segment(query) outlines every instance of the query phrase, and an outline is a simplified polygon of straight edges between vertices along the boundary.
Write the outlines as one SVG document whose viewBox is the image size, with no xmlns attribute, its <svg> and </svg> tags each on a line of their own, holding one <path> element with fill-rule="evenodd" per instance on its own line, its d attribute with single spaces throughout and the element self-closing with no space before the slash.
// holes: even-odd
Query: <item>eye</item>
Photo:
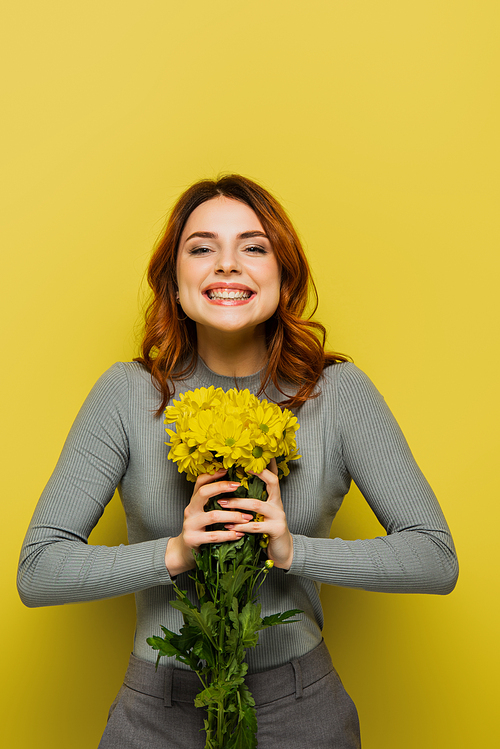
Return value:
<svg viewBox="0 0 500 749">
<path fill-rule="evenodd" d="M 192 255 L 203 255 L 207 254 L 211 252 L 211 249 L 207 247 L 196 247 L 189 250 L 189 254 Z"/>
<path fill-rule="evenodd" d="M 253 254 L 267 254 L 267 250 L 264 247 L 253 245 L 252 246 L 246 247 L 245 250 Z"/>
</svg>

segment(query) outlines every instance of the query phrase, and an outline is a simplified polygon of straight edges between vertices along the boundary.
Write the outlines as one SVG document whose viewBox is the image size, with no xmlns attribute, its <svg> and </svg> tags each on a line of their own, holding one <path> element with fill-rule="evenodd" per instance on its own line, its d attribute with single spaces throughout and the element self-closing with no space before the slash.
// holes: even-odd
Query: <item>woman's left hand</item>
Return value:
<svg viewBox="0 0 500 749">
<path fill-rule="evenodd" d="M 246 499 L 236 498 L 218 501 L 220 505 L 228 509 L 239 509 L 244 512 L 251 511 L 263 517 L 262 521 L 251 521 L 240 524 L 231 524 L 225 525 L 225 529 L 248 533 L 267 534 L 269 538 L 269 544 L 267 548 L 268 557 L 272 560 L 277 568 L 290 569 L 293 557 L 293 539 L 289 530 L 281 498 L 276 462 L 273 458 L 268 468 L 256 475 L 265 482 L 268 495 L 267 502 L 250 498 Z"/>
</svg>

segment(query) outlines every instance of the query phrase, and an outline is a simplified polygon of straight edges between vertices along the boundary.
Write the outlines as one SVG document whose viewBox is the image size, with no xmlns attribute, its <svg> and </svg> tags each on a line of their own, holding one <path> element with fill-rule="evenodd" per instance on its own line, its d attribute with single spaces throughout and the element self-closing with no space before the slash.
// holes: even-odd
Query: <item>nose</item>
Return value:
<svg viewBox="0 0 500 749">
<path fill-rule="evenodd" d="M 228 249 L 220 252 L 217 257 L 215 268 L 215 273 L 220 275 L 234 273 L 240 273 L 241 269 L 237 255 L 234 251 Z"/>
</svg>

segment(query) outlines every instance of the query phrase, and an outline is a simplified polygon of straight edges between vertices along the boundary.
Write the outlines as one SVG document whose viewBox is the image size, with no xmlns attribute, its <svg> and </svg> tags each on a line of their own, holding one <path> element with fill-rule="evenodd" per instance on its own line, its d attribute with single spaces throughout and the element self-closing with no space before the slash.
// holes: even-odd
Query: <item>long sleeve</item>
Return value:
<svg viewBox="0 0 500 749">
<path fill-rule="evenodd" d="M 448 593 L 455 587 L 458 573 L 458 563 L 451 535 L 435 496 L 415 461 L 400 429 L 384 400 L 366 375 L 352 364 L 341 365 L 337 391 L 336 425 L 338 449 L 336 457 L 340 474 L 353 479 L 387 533 L 381 537 L 351 541 L 338 538 L 312 538 L 302 535 L 294 535 L 294 558 L 289 574 L 302 576 L 320 582 L 381 592 Z"/>
<path fill-rule="evenodd" d="M 69 434 L 56 467 L 39 501 L 22 547 L 18 576 L 18 589 L 23 602 L 29 606 L 50 605 L 112 597 L 171 582 L 164 561 L 167 537 L 112 547 L 87 545 L 88 537 L 100 518 L 127 469 L 129 458 L 128 425 L 128 380 L 122 364 L 116 364 L 98 380 L 81 409 Z"/>
<path fill-rule="evenodd" d="M 368 378 L 352 364 L 344 363 L 327 368 L 320 384 L 321 393 L 299 408 L 297 442 L 302 458 L 292 462 L 281 487 L 284 507 L 294 540 L 294 558 L 289 573 L 276 569 L 259 592 L 264 615 L 295 608 L 301 609 L 300 622 L 291 627 L 263 630 L 258 647 L 247 655 L 251 672 L 261 671 L 305 654 L 320 643 L 323 620 L 318 582 L 389 592 L 447 593 L 454 587 L 458 567 L 451 537 L 435 497 L 420 471 L 387 405 Z M 179 535 L 193 488 L 168 457 L 163 419 L 155 416 L 160 398 L 148 372 L 138 362 L 116 363 L 97 382 L 75 420 L 56 467 L 38 503 L 21 552 L 18 585 L 22 600 L 29 606 L 53 605 L 135 593 L 137 620 L 134 654 L 153 663 L 156 656 L 146 641 L 163 624 L 176 632 L 183 621 L 180 613 L 168 604 L 176 595 L 163 559 L 169 537 Z M 329 537 L 332 522 L 353 479 L 388 533 L 380 538 L 350 541 Z M 110 547 L 88 545 L 88 537 L 118 486 L 127 519 L 128 545 Z M 234 379 L 212 373 L 199 358 L 195 372 L 179 386 L 177 392 L 213 385 L 227 390 L 235 386 Z M 238 379 L 238 387 L 259 393 L 260 373 Z M 182 586 L 195 596 L 194 584 L 188 574 L 182 575 Z M 281 394 L 271 386 L 265 393 L 269 400 L 280 401 Z"/>
</svg>

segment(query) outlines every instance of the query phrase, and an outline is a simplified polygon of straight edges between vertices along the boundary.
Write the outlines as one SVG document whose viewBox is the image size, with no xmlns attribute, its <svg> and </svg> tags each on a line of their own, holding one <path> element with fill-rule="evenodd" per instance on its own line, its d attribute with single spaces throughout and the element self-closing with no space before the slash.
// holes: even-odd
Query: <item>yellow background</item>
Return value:
<svg viewBox="0 0 500 749">
<path fill-rule="evenodd" d="M 461 565 L 458 587 L 450 597 L 387 595 L 324 587 L 325 635 L 335 663 L 360 711 L 364 749 L 455 749 L 494 746 L 498 733 L 498 330 L 499 30 L 500 9 L 497 0 L 382 0 L 236 1 L 100 0 L 23 0 L 6 6 L 1 34 L 3 123 L 2 363 L 2 594 L 3 746 L 11 748 L 84 749 L 97 746 L 109 706 L 121 682 L 132 641 L 134 613 L 132 597 L 29 611 L 19 601 L 13 584 L 19 549 L 38 496 L 50 474 L 78 408 L 97 377 L 116 360 L 129 360 L 135 353 L 147 258 L 173 199 L 193 180 L 235 170 L 262 182 L 282 200 L 304 239 L 315 272 L 321 301 L 318 317 L 328 325 L 331 346 L 352 355 L 385 395 L 442 504 L 455 537 Z M 351 491 L 331 532 L 353 539 L 378 534 L 378 526 L 356 490 Z M 112 545 L 125 539 L 122 511 L 115 497 L 90 541 Z"/>
</svg>

